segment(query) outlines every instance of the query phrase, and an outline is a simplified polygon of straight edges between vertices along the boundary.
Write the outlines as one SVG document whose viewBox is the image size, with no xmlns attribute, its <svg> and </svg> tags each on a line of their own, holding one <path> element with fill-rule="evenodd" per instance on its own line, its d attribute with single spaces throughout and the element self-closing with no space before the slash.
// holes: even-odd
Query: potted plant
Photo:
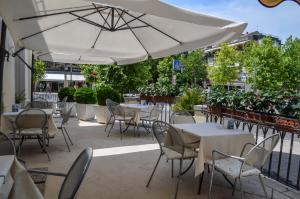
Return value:
<svg viewBox="0 0 300 199">
<path fill-rule="evenodd" d="M 78 88 L 74 94 L 74 97 L 76 102 L 76 106 L 77 116 L 80 120 L 93 120 L 95 116 L 93 105 L 94 104 L 95 104 L 97 100 L 96 97 L 95 92 L 90 88 Z"/>
<path fill-rule="evenodd" d="M 197 105 L 202 104 L 204 101 L 204 99 L 202 95 L 201 94 L 201 90 L 197 88 L 192 88 L 184 91 L 183 95 L 179 97 L 173 108 L 174 111 L 187 111 L 194 115 L 194 106 Z"/>
<path fill-rule="evenodd" d="M 25 95 L 25 91 L 24 90 L 19 93 L 16 93 L 15 96 L 15 105 L 16 105 L 19 110 L 20 108 L 25 106 L 25 99 L 26 99 Z"/>
<path fill-rule="evenodd" d="M 110 99 L 116 102 L 120 103 L 121 101 L 121 96 L 117 91 L 110 87 L 109 86 L 99 85 L 96 89 L 96 94 L 98 105 L 95 105 L 94 107 L 95 111 L 96 119 L 98 123 L 104 123 L 108 122 L 108 121 L 110 114 L 106 106 L 106 99 Z"/>
<path fill-rule="evenodd" d="M 227 106 L 226 101 L 226 90 L 222 87 L 218 87 L 220 86 L 213 88 L 209 94 L 208 93 L 207 100 L 209 106 L 208 109 L 209 112 L 213 114 L 220 115 L 222 114 L 222 107 Z"/>
<path fill-rule="evenodd" d="M 75 103 L 74 95 L 76 91 L 77 90 L 73 87 L 64 87 L 66 88 L 62 88 L 58 93 L 58 97 L 61 102 L 65 97 L 69 97 L 67 99 L 66 106 L 67 110 L 68 109 L 73 106 L 71 114 L 71 116 L 75 116 L 76 114 L 76 109 L 74 105 Z"/>
</svg>

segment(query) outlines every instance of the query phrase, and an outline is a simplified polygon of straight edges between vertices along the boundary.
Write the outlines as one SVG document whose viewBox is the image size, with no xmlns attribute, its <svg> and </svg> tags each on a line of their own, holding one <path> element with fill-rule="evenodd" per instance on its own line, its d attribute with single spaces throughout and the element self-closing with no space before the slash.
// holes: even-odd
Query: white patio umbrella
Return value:
<svg viewBox="0 0 300 199">
<path fill-rule="evenodd" d="M 121 64 L 127 64 L 141 61 L 147 59 L 148 57 L 157 58 L 192 50 L 226 41 L 231 40 L 240 35 L 246 27 L 246 23 L 239 23 L 228 20 L 189 11 L 169 5 L 157 0 L 95 0 L 95 3 L 89 1 L 77 0 L 21 0 L 0 0 L 0 15 L 4 20 L 15 42 L 19 47 L 23 47 L 34 51 L 37 58 L 44 60 L 70 63 Z"/>
</svg>

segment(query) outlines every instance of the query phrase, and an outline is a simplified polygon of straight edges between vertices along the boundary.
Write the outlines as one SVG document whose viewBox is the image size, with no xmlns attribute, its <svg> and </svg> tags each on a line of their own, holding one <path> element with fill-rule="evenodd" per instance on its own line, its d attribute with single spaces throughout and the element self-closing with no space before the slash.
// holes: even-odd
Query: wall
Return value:
<svg viewBox="0 0 300 199">
<path fill-rule="evenodd" d="M 16 57 L 11 56 L 16 50 L 14 43 L 10 34 L 7 29 L 6 37 L 5 48 L 10 53 L 9 60 L 5 60 L 4 66 L 3 85 L 3 103 L 4 111 L 11 111 L 12 104 L 16 103 L 15 102 L 15 95 L 20 93 L 24 91 L 26 99 L 28 100 L 30 99 L 31 77 L 31 73 L 29 69 Z M 21 58 L 22 57 L 30 66 L 32 61 L 32 54 L 30 50 L 25 50 L 20 53 Z M 0 20 L 1 23 L 1 17 Z"/>
</svg>

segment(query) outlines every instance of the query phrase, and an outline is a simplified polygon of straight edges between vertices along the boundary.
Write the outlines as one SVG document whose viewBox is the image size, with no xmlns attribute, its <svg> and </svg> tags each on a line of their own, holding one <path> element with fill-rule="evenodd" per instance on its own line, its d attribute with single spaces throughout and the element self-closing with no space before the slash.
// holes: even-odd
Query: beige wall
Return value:
<svg viewBox="0 0 300 199">
<path fill-rule="evenodd" d="M 15 102 L 15 80 L 14 76 L 15 72 L 15 59 L 10 56 L 8 62 L 5 58 L 4 68 L 3 83 L 3 101 L 4 111 L 10 111 L 11 109 L 12 104 L 16 103 Z M 11 37 L 7 31 L 6 38 L 6 42 L 5 47 L 9 52 L 13 52 L 14 50 L 14 45 L 12 40 Z"/>
<path fill-rule="evenodd" d="M 28 101 L 30 98 L 30 90 L 31 86 L 30 79 L 31 73 L 29 69 L 16 57 L 10 56 L 16 51 L 15 46 L 13 41 L 8 31 L 7 30 L 5 47 L 10 53 L 9 61 L 5 60 L 4 66 L 3 85 L 3 101 L 4 111 L 11 111 L 12 104 L 16 103 L 15 102 L 15 95 L 20 92 L 25 91 L 25 96 Z M 32 54 L 30 50 L 25 50 L 20 53 L 21 58 L 22 57 L 30 66 L 32 61 Z M 1 23 L 1 18 L 0 21 Z"/>
</svg>

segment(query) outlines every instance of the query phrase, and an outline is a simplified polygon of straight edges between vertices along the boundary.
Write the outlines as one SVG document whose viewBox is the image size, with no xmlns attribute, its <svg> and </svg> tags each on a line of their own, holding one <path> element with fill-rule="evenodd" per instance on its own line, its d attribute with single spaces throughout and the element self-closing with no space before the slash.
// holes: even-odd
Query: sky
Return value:
<svg viewBox="0 0 300 199">
<path fill-rule="evenodd" d="M 239 21 L 247 22 L 248 24 L 246 31 L 249 32 L 255 31 L 257 30 L 263 33 L 272 35 L 278 37 L 282 40 L 284 40 L 288 37 L 291 36 L 300 38 L 300 6 L 296 3 L 292 1 L 286 1 L 274 8 L 268 8 L 264 7 L 256 0 L 162 0 L 167 3 L 168 3 L 190 10 L 224 18 L 232 20 Z"/>
</svg>

